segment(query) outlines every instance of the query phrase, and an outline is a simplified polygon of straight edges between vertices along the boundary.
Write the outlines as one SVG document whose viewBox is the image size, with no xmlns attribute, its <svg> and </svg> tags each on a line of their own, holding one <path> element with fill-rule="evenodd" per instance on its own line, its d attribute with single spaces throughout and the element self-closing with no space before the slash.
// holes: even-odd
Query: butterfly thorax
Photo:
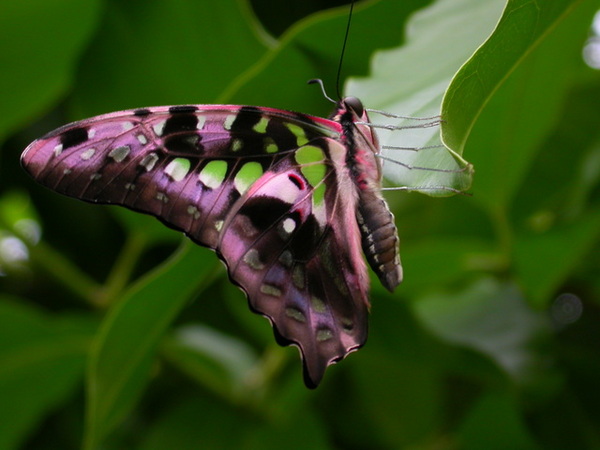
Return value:
<svg viewBox="0 0 600 450">
<path fill-rule="evenodd" d="M 333 118 L 341 124 L 343 132 L 342 140 L 348 150 L 346 160 L 358 194 L 356 217 L 361 232 L 362 246 L 363 251 L 369 264 L 384 286 L 391 291 L 402 281 L 402 271 L 399 255 L 399 240 L 395 224 L 394 217 L 381 193 L 381 184 L 382 176 L 381 165 L 377 156 L 379 152 L 379 144 L 376 132 L 365 124 L 369 123 L 369 118 L 360 101 L 352 96 L 341 101 Z"/>
</svg>

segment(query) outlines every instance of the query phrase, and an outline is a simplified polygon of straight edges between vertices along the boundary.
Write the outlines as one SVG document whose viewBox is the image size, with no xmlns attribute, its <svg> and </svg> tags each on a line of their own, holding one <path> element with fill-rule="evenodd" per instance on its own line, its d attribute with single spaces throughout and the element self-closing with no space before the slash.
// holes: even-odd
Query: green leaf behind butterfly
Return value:
<svg viewBox="0 0 600 450">
<path fill-rule="evenodd" d="M 361 98 L 367 107 L 412 117 L 431 117 L 439 114 L 442 97 L 454 74 L 464 61 L 491 32 L 503 4 L 502 0 L 481 2 L 476 0 L 446 0 L 437 2 L 431 7 L 417 13 L 411 18 L 407 27 L 407 43 L 397 49 L 380 51 L 374 55 L 371 64 L 371 73 L 369 77 L 350 80 L 345 91 Z M 403 150 L 384 150 L 385 156 L 411 166 L 438 169 L 449 172 L 432 171 L 407 168 L 384 160 L 384 176 L 395 185 L 406 186 L 433 195 L 447 195 L 451 192 L 438 187 L 449 187 L 459 190 L 467 190 L 471 183 L 472 169 L 460 156 L 461 151 L 454 153 L 444 148 L 422 150 L 418 152 Z M 439 144 L 439 127 L 379 132 L 381 144 L 402 147 L 421 147 Z M 371 120 L 376 123 L 403 126 L 419 125 L 433 120 L 423 121 L 392 119 L 371 114 Z M 452 123 L 453 117 L 444 115 L 444 120 Z"/>
<path fill-rule="evenodd" d="M 44 112 L 67 91 L 73 80 L 73 71 L 79 57 L 98 24 L 102 2 L 98 0 L 81 2 L 77 0 L 57 0 L 50 2 L 43 0 L 32 0 L 25 2 L 15 2 L 5 1 L 0 4 L 0 82 L 2 87 L 0 95 L 0 141 L 11 131 L 34 115 Z"/>
<path fill-rule="evenodd" d="M 0 399 L 0 448 L 5 449 L 17 448 L 27 440 L 27 436 L 43 419 L 46 415 L 56 410 L 69 400 L 79 388 L 84 371 L 85 361 L 95 329 L 95 321 L 79 316 L 45 314 L 40 308 L 30 305 L 23 299 L 1 295 L 0 300 Z"/>
<path fill-rule="evenodd" d="M 215 258 L 208 250 L 186 243 L 179 252 L 163 265 L 131 287 L 104 320 L 91 354 L 87 377 L 88 395 L 86 437 L 86 448 L 95 448 L 101 440 L 131 409 L 146 385 L 155 356 L 156 347 L 164 332 L 178 312 L 209 280 L 210 268 L 216 264 Z"/>
<path fill-rule="evenodd" d="M 446 145 L 461 154 L 471 129 L 490 98 L 524 58 L 549 35 L 548 34 L 581 0 L 557 0 L 549 2 L 538 2 L 527 0 L 509 0 L 500 20 L 493 33 L 469 60 L 461 68 L 455 76 L 443 100 L 442 111 L 443 117 L 448 117 L 449 122 L 443 126 L 443 138 Z"/>
</svg>

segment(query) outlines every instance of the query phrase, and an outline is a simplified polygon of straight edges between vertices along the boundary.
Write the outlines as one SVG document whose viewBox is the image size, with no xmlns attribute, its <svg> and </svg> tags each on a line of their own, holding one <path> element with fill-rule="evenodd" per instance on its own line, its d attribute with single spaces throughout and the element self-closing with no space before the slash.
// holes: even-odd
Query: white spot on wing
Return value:
<svg viewBox="0 0 600 450">
<path fill-rule="evenodd" d="M 324 228 L 327 224 L 327 213 L 326 209 L 324 205 L 320 205 L 313 208 L 312 212 L 319 225 Z"/>
<path fill-rule="evenodd" d="M 122 124 L 122 128 L 125 132 L 130 130 L 134 127 L 133 123 L 129 122 L 123 122 Z"/>
<path fill-rule="evenodd" d="M 86 161 L 92 158 L 96 151 L 96 149 L 94 148 L 89 148 L 81 153 L 80 158 L 85 161 Z"/>
<path fill-rule="evenodd" d="M 200 214 L 197 207 L 194 205 L 189 205 L 187 209 L 187 213 L 193 217 L 194 219 L 198 219 L 200 216 Z"/>
<path fill-rule="evenodd" d="M 145 145 L 148 141 L 145 135 L 144 134 L 140 134 L 136 136 L 138 141 L 143 145 Z"/>
<path fill-rule="evenodd" d="M 166 204 L 169 200 L 168 196 L 164 193 L 162 192 L 158 192 L 156 195 L 156 199 Z"/>
<path fill-rule="evenodd" d="M 154 167 L 159 158 L 157 154 L 153 152 L 151 152 L 144 156 L 140 162 L 139 165 L 145 168 L 147 172 L 148 171 L 151 171 Z"/>
<path fill-rule="evenodd" d="M 283 221 L 282 226 L 283 230 L 288 234 L 290 234 L 294 231 L 296 227 L 296 223 L 293 219 L 288 217 Z"/>
<path fill-rule="evenodd" d="M 198 115 L 197 114 L 197 118 L 198 122 L 196 126 L 197 131 L 198 130 L 202 130 L 205 124 L 206 120 L 206 116 Z"/>
<path fill-rule="evenodd" d="M 162 120 L 157 123 L 152 127 L 155 134 L 160 137 L 163 133 L 166 121 L 166 119 L 164 120 Z"/>
<path fill-rule="evenodd" d="M 61 144 L 59 144 L 55 146 L 53 150 L 55 156 L 59 156 L 62 153 L 63 149 L 63 145 Z"/>
<path fill-rule="evenodd" d="M 112 158 L 115 162 L 119 163 L 123 161 L 129 154 L 131 150 L 132 149 L 128 146 L 120 146 L 113 149 L 109 152 L 108 157 Z"/>
<path fill-rule="evenodd" d="M 234 115 L 228 115 L 225 119 L 223 123 L 223 128 L 227 130 L 231 130 L 231 127 L 236 118 L 236 116 Z"/>
<path fill-rule="evenodd" d="M 259 252 L 255 249 L 251 249 L 243 256 L 243 261 L 251 268 L 255 270 L 261 270 L 265 268 L 265 264 L 261 261 Z"/>
</svg>

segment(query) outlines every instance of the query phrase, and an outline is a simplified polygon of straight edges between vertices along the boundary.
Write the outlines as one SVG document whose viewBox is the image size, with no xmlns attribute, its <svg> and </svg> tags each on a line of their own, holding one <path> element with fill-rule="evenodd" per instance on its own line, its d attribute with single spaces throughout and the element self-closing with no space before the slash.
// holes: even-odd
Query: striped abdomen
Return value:
<svg viewBox="0 0 600 450">
<path fill-rule="evenodd" d="M 357 220 L 359 224 L 362 238 L 362 248 L 368 262 L 384 286 L 391 292 L 402 280 L 402 269 L 399 254 L 399 239 L 394 221 L 394 217 L 380 193 L 372 190 L 362 190 L 359 194 L 359 201 L 357 215 Z"/>
</svg>

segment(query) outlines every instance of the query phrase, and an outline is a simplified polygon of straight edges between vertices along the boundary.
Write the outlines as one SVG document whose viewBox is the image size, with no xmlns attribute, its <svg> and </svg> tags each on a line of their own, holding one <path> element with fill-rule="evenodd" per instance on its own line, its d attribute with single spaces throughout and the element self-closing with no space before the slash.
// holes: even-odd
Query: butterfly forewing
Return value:
<svg viewBox="0 0 600 450">
<path fill-rule="evenodd" d="M 252 309 L 270 318 L 280 343 L 298 345 L 303 355 L 306 385 L 315 386 L 320 382 L 326 367 L 364 344 L 367 330 L 368 281 L 360 250 L 361 240 L 356 218 L 357 201 L 347 165 L 348 149 L 338 141 L 343 127 L 337 122 L 274 109 L 232 106 L 188 106 L 141 109 L 104 115 L 65 126 L 32 143 L 23 154 L 22 163 L 28 172 L 41 183 L 58 192 L 92 202 L 117 204 L 156 216 L 169 225 L 184 232 L 195 241 L 216 250 L 227 266 L 231 279 L 247 293 Z"/>
<path fill-rule="evenodd" d="M 256 108 L 179 106 L 136 110 L 110 114 L 76 123 L 62 128 L 33 143 L 25 152 L 22 158 L 24 167 L 39 181 L 57 192 L 93 202 L 121 204 L 133 209 L 155 215 L 189 234 L 200 243 L 215 248 L 215 233 L 203 230 L 208 223 L 217 224 L 222 221 L 227 210 L 239 195 L 246 174 L 258 165 L 263 172 L 277 160 L 283 158 L 306 140 L 335 131 L 290 113 L 286 116 L 276 112 L 260 111 Z"/>
</svg>

